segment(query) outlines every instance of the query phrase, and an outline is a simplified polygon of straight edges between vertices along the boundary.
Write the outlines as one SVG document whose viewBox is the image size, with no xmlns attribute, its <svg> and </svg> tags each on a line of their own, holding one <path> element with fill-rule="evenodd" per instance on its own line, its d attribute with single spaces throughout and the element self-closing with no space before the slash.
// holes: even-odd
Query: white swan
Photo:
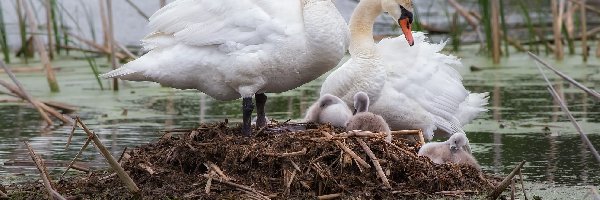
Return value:
<svg viewBox="0 0 600 200">
<path fill-rule="evenodd" d="M 392 130 L 407 129 L 422 129 L 427 140 L 431 140 L 434 132 L 451 134 L 462 131 L 462 126 L 468 123 L 481 112 L 486 111 L 483 106 L 487 104 L 487 93 L 469 93 L 462 84 L 462 76 L 452 67 L 462 65 L 456 57 L 439 53 L 445 44 L 432 44 L 424 41 L 425 37 L 423 33 L 414 33 L 414 39 L 410 33 L 410 20 L 402 16 L 411 16 L 412 7 L 410 0 L 361 0 L 355 10 L 350 21 L 350 30 L 351 34 L 350 49 L 351 58 L 339 68 L 330 74 L 322 85 L 321 94 L 330 94 L 340 97 L 350 106 L 352 102 L 352 95 L 359 91 L 366 91 L 371 101 L 370 111 L 383 117 L 387 122 Z M 374 20 L 383 10 L 388 12 L 394 19 L 398 19 L 408 43 L 399 37 L 381 40 L 378 45 L 374 43 L 372 32 Z M 409 46 L 414 40 L 414 46 Z"/>
<path fill-rule="evenodd" d="M 418 152 L 418 156 L 424 156 L 428 157 L 435 163 L 441 164 L 450 162 L 470 165 L 480 170 L 480 166 L 474 157 L 472 156 L 470 148 L 468 139 L 464 133 L 454 133 L 448 140 L 444 142 L 431 142 L 426 144 L 422 146 Z"/>
<path fill-rule="evenodd" d="M 368 112 L 369 103 L 369 99 L 366 93 L 362 92 L 359 92 L 354 95 L 354 109 L 355 115 L 350 118 L 346 124 L 346 130 L 348 131 L 357 130 L 386 133 L 386 141 L 391 142 L 392 138 L 391 131 L 388 124 L 386 122 L 381 116 Z"/>
<path fill-rule="evenodd" d="M 330 123 L 334 126 L 341 127 L 345 127 L 348 120 L 352 117 L 352 113 L 346 104 L 339 98 L 333 95 L 325 94 L 320 97 L 315 103 L 308 108 L 304 121 L 305 122 Z"/>
<path fill-rule="evenodd" d="M 144 48 L 150 51 L 142 57 L 126 64 L 120 68 L 102 75 L 105 78 L 116 78 L 135 81 L 154 81 L 166 86 L 182 89 L 196 89 L 218 100 L 232 100 L 243 97 L 243 134 L 251 135 L 250 123 L 253 106 L 252 97 L 256 94 L 258 125 L 265 126 L 264 107 L 266 100 L 264 93 L 277 93 L 293 89 L 318 77 L 336 66 L 345 53 L 348 39 L 348 28 L 343 18 L 330 0 L 178 0 L 155 12 L 150 19 L 149 26 L 153 32 L 143 40 Z"/>
</svg>

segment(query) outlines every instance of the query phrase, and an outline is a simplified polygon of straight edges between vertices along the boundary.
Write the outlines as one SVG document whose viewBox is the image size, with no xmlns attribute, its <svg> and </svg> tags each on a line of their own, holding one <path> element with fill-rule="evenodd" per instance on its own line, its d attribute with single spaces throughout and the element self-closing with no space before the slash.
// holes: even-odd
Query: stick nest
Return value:
<svg viewBox="0 0 600 200">
<path fill-rule="evenodd" d="M 127 152 L 121 162 L 123 166 L 141 190 L 144 199 L 169 199 L 173 198 L 202 199 L 244 198 L 257 199 L 275 198 L 280 199 L 308 199 L 331 197 L 371 199 L 407 198 L 440 196 L 452 191 L 466 191 L 458 194 L 481 194 L 491 191 L 494 180 L 471 166 L 454 164 L 433 164 L 429 158 L 417 156 L 419 144 L 400 138 L 394 139 L 391 144 L 385 142 L 383 137 L 376 134 L 372 137 L 341 137 L 342 130 L 327 125 L 307 124 L 276 123 L 263 130 L 256 131 L 252 137 L 239 136 L 240 127 L 229 127 L 226 122 L 203 125 L 197 129 L 183 133 L 167 133 L 156 142 L 144 145 Z M 96 172 L 89 175 L 74 177 L 56 184 L 57 191 L 65 196 L 73 196 L 85 198 L 105 198 L 109 199 L 133 197 L 119 180 L 117 176 L 110 176 L 111 172 Z M 361 138 L 375 155 L 391 187 L 387 188 L 378 174 L 373 161 L 356 139 Z M 367 169 L 342 150 L 334 141 L 338 141 L 349 148 L 370 165 Z M 324 132 L 331 134 L 333 138 L 325 136 Z"/>
</svg>

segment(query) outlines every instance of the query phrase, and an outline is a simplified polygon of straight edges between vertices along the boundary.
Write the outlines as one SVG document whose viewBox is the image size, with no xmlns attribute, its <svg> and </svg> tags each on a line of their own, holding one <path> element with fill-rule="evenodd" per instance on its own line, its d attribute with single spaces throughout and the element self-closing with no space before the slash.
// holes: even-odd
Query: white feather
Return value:
<svg viewBox="0 0 600 200">
<path fill-rule="evenodd" d="M 147 54 L 126 64 L 120 68 L 102 75 L 105 78 L 120 78 L 125 80 L 158 82 L 163 85 L 183 89 L 197 89 L 219 100 L 230 100 L 266 92 L 283 92 L 295 88 L 316 78 L 336 66 L 346 50 L 348 34 L 347 25 L 331 1 L 327 0 L 314 0 L 303 3 L 299 0 L 218 0 L 177 0 L 164 7 L 151 16 L 149 24 L 152 33 L 143 39 L 144 49 L 149 50 Z"/>
</svg>

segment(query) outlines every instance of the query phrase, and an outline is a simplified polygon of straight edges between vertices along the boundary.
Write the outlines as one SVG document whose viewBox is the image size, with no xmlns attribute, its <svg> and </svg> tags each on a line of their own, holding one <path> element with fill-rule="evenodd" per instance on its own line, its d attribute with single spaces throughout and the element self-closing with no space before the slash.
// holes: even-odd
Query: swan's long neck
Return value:
<svg viewBox="0 0 600 200">
<path fill-rule="evenodd" d="M 351 17 L 350 22 L 350 31 L 351 37 L 349 49 L 350 53 L 355 57 L 375 57 L 375 43 L 373 37 L 373 25 L 376 19 L 382 11 L 381 4 L 379 0 L 361 0 L 355 10 Z"/>
</svg>

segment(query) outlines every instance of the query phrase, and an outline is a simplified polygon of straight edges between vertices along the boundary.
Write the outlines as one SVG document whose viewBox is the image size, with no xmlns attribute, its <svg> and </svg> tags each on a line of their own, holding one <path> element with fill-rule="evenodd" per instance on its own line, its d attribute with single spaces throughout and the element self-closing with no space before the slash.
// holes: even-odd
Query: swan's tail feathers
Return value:
<svg viewBox="0 0 600 200">
<path fill-rule="evenodd" d="M 460 122 L 463 126 L 469 123 L 479 115 L 479 113 L 484 112 L 488 110 L 488 109 L 484 107 L 488 104 L 489 95 L 488 91 L 484 93 L 470 93 L 466 99 L 459 106 L 458 112 L 456 117 Z"/>
<path fill-rule="evenodd" d="M 120 78 L 120 77 L 135 73 L 137 72 L 135 71 L 125 67 L 121 67 L 121 68 L 116 69 L 106 73 L 100 75 L 101 78 Z"/>
</svg>

